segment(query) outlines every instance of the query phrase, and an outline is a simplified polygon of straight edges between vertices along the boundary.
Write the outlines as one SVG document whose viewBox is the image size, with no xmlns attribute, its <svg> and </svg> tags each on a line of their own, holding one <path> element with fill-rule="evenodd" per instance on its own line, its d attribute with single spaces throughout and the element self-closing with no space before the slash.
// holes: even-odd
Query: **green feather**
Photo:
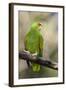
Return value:
<svg viewBox="0 0 66 90">
<path fill-rule="evenodd" d="M 43 38 L 39 30 L 40 28 L 39 29 L 38 23 L 33 23 L 28 33 L 26 34 L 25 39 L 25 49 L 31 53 L 32 53 L 32 54 L 37 52 L 37 56 L 42 56 L 43 50 Z M 32 68 L 34 72 L 36 72 L 40 71 L 40 65 L 33 63 L 32 64 Z"/>
</svg>

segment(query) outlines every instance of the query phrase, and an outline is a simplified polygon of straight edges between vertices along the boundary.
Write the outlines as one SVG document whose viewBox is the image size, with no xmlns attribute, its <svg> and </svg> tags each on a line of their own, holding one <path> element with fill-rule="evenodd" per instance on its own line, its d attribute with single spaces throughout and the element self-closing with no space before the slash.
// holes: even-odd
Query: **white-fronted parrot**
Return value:
<svg viewBox="0 0 66 90">
<path fill-rule="evenodd" d="M 40 31 L 41 29 L 42 24 L 38 22 L 34 22 L 34 24 L 33 22 L 28 33 L 26 34 L 25 39 L 25 50 L 30 52 L 31 54 L 35 55 L 35 53 L 38 57 L 42 57 L 43 53 L 43 38 Z M 40 65 L 32 62 L 31 65 L 32 63 L 32 70 L 35 72 L 39 72 L 41 67 Z M 28 62 L 27 62 L 28 64 L 30 63 Z"/>
</svg>

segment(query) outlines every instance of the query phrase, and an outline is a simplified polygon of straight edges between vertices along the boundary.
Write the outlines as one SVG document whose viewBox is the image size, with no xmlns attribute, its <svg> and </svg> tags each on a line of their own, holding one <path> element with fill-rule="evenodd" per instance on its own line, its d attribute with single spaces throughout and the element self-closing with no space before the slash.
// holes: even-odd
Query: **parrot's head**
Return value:
<svg viewBox="0 0 66 90">
<path fill-rule="evenodd" d="M 36 22 L 32 24 L 31 28 L 34 30 L 39 30 L 40 32 L 42 25 L 40 22 Z"/>
</svg>

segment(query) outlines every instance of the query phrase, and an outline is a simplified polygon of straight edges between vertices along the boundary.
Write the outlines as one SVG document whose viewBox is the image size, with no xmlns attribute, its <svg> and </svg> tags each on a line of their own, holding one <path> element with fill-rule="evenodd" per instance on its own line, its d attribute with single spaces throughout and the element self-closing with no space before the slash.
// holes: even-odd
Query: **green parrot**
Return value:
<svg viewBox="0 0 66 90">
<path fill-rule="evenodd" d="M 39 57 L 42 57 L 43 51 L 43 38 L 40 32 L 42 24 L 38 22 L 34 22 L 34 24 L 33 22 L 28 33 L 26 34 L 25 39 L 25 50 L 29 52 L 33 55 L 35 55 Z M 41 67 L 40 65 L 32 62 L 31 64 L 33 72 L 34 71 L 35 72 L 39 72 Z M 28 66 L 29 64 L 29 62 L 27 61 Z"/>
</svg>

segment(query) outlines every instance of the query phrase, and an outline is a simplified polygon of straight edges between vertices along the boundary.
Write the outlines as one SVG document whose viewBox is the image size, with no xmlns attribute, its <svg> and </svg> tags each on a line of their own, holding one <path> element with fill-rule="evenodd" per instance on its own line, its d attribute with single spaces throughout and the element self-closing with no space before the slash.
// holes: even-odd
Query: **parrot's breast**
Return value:
<svg viewBox="0 0 66 90">
<path fill-rule="evenodd" d="M 31 34 L 27 36 L 26 43 L 26 47 L 28 51 L 32 53 L 39 52 L 39 37 L 38 33 L 34 33 L 36 32 L 32 33 L 29 33 Z"/>
</svg>

